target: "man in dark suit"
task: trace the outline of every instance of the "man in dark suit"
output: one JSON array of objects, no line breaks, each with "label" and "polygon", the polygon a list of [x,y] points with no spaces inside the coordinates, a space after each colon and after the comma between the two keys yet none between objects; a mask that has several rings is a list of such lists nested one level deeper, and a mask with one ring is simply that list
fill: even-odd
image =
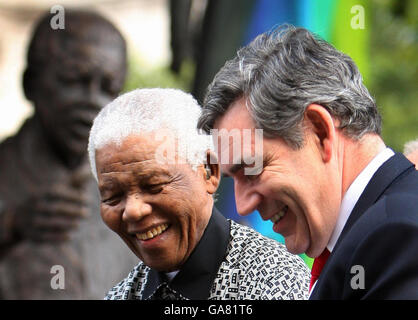
[{"label": "man in dark suit", "polygon": [[[237,211],[244,216],[257,209],[263,219],[273,221],[273,231],[283,234],[288,250],[293,253],[305,253],[315,259],[312,270],[311,299],[418,299],[418,177],[415,167],[401,154],[396,154],[385,145],[381,137],[381,119],[374,100],[362,82],[362,78],[353,60],[303,28],[286,27],[258,37],[243,49],[218,72],[208,89],[198,127],[213,134],[218,148],[218,156],[223,174],[234,178]],[[257,134],[261,128],[262,135]]]}]

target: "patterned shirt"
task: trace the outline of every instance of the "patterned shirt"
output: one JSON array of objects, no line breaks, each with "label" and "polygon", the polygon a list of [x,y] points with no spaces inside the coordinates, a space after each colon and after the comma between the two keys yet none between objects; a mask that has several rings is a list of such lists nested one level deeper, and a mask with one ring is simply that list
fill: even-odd
[{"label": "patterned shirt", "polygon": [[282,244],[272,239],[263,236],[255,230],[224,218],[215,208],[207,227],[200,241],[184,265],[171,281],[165,274],[150,268],[141,262],[130,272],[128,276],[109,291],[105,298],[106,300],[153,299],[164,299],[181,300],[192,299],[227,300],[244,299],[251,300],[264,299],[268,300],[283,299],[307,299],[310,276],[310,271],[304,262],[299,256],[290,254]]}]

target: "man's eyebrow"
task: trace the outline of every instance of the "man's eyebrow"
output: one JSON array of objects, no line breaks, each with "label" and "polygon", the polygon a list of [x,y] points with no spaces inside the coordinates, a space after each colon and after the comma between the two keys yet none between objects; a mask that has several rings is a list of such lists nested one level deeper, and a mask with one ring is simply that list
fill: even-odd
[{"label": "man's eyebrow", "polygon": [[113,178],[105,177],[103,182],[98,184],[98,188],[100,192],[106,191],[114,189],[114,188],[119,186],[119,182],[115,179]]},{"label": "man's eyebrow", "polygon": [[146,180],[153,178],[169,178],[171,177],[171,173],[170,175],[169,171],[159,168],[153,168],[143,171],[139,171],[135,172],[135,175],[140,178]]},{"label": "man's eyebrow", "polygon": [[243,159],[240,159],[240,163],[233,164],[229,169],[229,173],[224,172],[222,173],[222,177],[226,177],[227,178],[233,176],[234,174],[248,166],[249,166],[255,161],[253,157],[247,157]]},{"label": "man's eyebrow", "polygon": [[221,175],[222,178],[230,178],[231,176],[229,174],[222,172]]},{"label": "man's eyebrow", "polygon": [[222,172],[222,177],[230,177],[232,176],[244,167],[244,163],[242,162],[243,163],[234,164],[228,169],[229,173],[225,172]]},{"label": "man's eyebrow", "polygon": [[234,164],[230,167],[229,171],[231,174],[232,175],[236,173],[242,169],[245,165],[243,161],[241,159],[241,163],[235,164]]}]

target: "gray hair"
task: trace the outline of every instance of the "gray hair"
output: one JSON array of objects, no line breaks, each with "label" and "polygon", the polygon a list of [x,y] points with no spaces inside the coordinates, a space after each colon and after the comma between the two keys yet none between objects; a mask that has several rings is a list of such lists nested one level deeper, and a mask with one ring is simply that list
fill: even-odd
[{"label": "gray hair", "polygon": [[265,137],[280,137],[294,149],[302,147],[304,141],[302,123],[305,110],[310,104],[315,103],[325,107],[331,115],[340,121],[340,128],[345,135],[354,139],[359,139],[366,133],[376,133],[380,135],[381,129],[381,119],[374,100],[362,82],[361,74],[351,58],[337,50],[325,41],[317,38],[307,30],[286,25],[271,32],[259,35],[248,45],[238,51],[236,57],[226,63],[209,86],[203,104],[203,111],[197,127],[209,133],[215,121],[225,113],[231,103],[242,97],[247,99],[247,107],[257,128],[261,128]]},{"label": "gray hair", "polygon": [[404,155],[407,156],[410,154],[411,154],[416,151],[418,151],[418,138],[412,141],[408,141],[410,142],[405,143],[404,148]]},{"label": "gray hair", "polygon": [[166,89],[155,88],[151,89],[137,89],[122,95],[103,108],[94,120],[89,136],[88,153],[93,176],[97,179],[95,152],[110,143],[121,145],[124,139],[133,134],[138,135],[145,133],[158,132],[162,129],[169,131],[169,138],[175,138],[179,154],[184,155],[187,162],[196,170],[197,166],[207,162],[206,151],[214,149],[212,139],[209,135],[201,134],[196,128],[197,121],[201,113],[201,109],[197,102],[191,95],[176,89]]}]

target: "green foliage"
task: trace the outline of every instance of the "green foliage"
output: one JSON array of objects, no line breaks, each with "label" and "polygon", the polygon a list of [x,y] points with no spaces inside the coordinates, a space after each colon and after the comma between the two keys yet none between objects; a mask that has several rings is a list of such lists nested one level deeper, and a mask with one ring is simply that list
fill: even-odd
[{"label": "green foliage", "polygon": [[[383,119],[383,137],[387,145],[402,153],[405,142],[418,138],[418,46],[417,37],[418,15],[418,0],[373,0],[369,8],[372,9],[370,45],[370,81],[367,81],[369,90],[376,100]],[[131,56],[129,60],[129,69],[128,76],[124,91],[129,91],[136,88],[149,87],[168,87],[179,88],[189,92],[193,81],[195,67],[194,62],[188,61],[183,64],[179,74],[172,72],[168,66],[150,67],[139,58]]]},{"label": "green foliage", "polygon": [[402,153],[405,142],[418,138],[418,46],[417,37],[418,1],[412,0],[395,1],[391,0],[374,0],[372,4],[373,13],[371,39],[371,57],[370,61],[371,73],[371,82],[369,88],[376,101],[383,118],[383,137],[387,145]]},{"label": "green foliage", "polygon": [[138,88],[150,88],[154,87],[167,88],[177,88],[189,92],[192,84],[194,73],[194,64],[189,61],[183,63],[179,74],[174,73],[170,68],[166,66],[150,67],[139,58],[132,56],[129,59],[128,73],[123,92],[134,90]]}]

